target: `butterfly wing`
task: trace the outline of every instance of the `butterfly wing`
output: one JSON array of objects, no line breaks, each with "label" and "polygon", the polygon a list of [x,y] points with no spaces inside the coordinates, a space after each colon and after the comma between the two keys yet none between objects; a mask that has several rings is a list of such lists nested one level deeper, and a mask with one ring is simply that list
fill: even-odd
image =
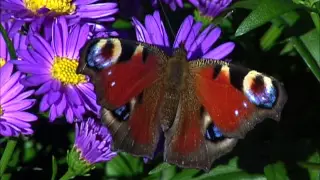
[{"label": "butterfly wing", "polygon": [[161,100],[163,81],[160,76],[167,57],[161,50],[153,46],[143,43],[115,38],[101,38],[90,41],[83,49],[79,65],[77,71],[90,76],[91,81],[94,85],[97,96],[97,102],[102,106],[101,113],[102,119],[106,124],[111,132],[114,141],[113,146],[113,150],[117,150],[128,152],[139,156],[152,157],[154,151],[155,151],[160,134],[159,122],[157,114],[157,110]]},{"label": "butterfly wing", "polygon": [[210,116],[213,120],[216,126],[221,130],[224,135],[231,137],[243,138],[247,132],[251,130],[256,124],[267,118],[271,118],[279,121],[283,107],[287,100],[287,96],[283,85],[275,79],[253,70],[248,69],[243,67],[212,60],[200,60],[198,61],[192,62],[192,66],[199,67],[194,69],[195,73],[196,93],[198,98],[201,103],[207,110]]},{"label": "butterfly wing", "polygon": [[212,120],[196,96],[195,79],[194,75],[190,74],[184,78],[184,84],[185,86],[180,95],[180,101],[175,119],[169,130],[165,132],[165,146],[164,157],[165,161],[175,164],[181,167],[190,168],[197,168],[205,170],[209,170],[214,160],[227,153],[236,145],[237,140],[233,138],[226,138],[220,141],[211,141],[214,139],[207,138],[206,135],[208,129],[212,124]]}]

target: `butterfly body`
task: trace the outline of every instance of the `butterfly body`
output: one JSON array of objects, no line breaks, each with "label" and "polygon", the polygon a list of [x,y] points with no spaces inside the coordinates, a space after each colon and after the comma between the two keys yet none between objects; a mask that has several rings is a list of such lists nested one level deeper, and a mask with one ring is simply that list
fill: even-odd
[{"label": "butterfly body", "polygon": [[[113,139],[113,150],[127,152],[134,155],[152,158],[156,149],[161,136],[164,135],[164,160],[182,167],[209,170],[214,160],[232,150],[239,138],[243,138],[256,124],[267,118],[280,119],[280,114],[287,98],[283,85],[273,78],[258,72],[217,60],[203,59],[192,61],[187,60],[187,54],[182,47],[176,49],[170,57],[157,47],[143,43],[115,38],[102,38],[93,40],[83,48],[79,66],[77,72],[89,75],[94,85],[97,96],[97,101],[102,107],[101,113],[102,121],[106,123],[111,132]],[[217,130],[226,138],[221,139]]]}]

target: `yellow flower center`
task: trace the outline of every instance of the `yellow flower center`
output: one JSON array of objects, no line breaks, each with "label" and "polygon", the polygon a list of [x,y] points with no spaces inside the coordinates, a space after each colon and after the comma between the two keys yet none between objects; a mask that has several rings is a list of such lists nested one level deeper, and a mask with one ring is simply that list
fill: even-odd
[{"label": "yellow flower center", "polygon": [[4,58],[0,58],[0,68],[6,64],[6,60]]},{"label": "yellow flower center", "polygon": [[60,14],[73,14],[76,8],[75,4],[72,3],[72,0],[24,0],[24,3],[27,8],[28,9],[34,13],[37,13],[38,10],[42,8],[46,8],[53,12]]},{"label": "yellow flower center", "polygon": [[1,117],[4,113],[2,107],[0,105],[0,115]]},{"label": "yellow flower center", "polygon": [[55,57],[54,59],[54,63],[52,67],[51,72],[52,77],[58,80],[62,83],[66,85],[68,84],[75,85],[86,82],[86,77],[83,75],[78,74],[76,73],[76,69],[78,65],[78,61],[74,59],[72,59],[61,57]]}]

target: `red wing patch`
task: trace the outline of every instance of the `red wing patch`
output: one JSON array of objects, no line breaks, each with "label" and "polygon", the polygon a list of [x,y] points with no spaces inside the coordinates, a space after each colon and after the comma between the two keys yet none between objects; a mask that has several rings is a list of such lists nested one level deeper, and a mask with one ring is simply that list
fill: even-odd
[{"label": "red wing patch", "polygon": [[119,63],[115,65],[108,68],[103,69],[100,73],[102,85],[100,86],[104,86],[103,96],[108,103],[114,105],[112,106],[118,107],[130,101],[134,97],[141,93],[143,89],[148,87],[157,79],[158,75],[157,57],[150,55],[147,58],[146,63],[143,63],[142,58],[142,53],[137,53],[139,54],[134,55],[131,60],[125,63]]},{"label": "red wing patch", "polygon": [[248,99],[241,91],[232,86],[230,82],[228,67],[223,65],[221,71],[214,80],[213,78],[214,68],[211,67],[200,69],[196,76],[196,84],[197,94],[201,102],[207,110],[213,120],[215,125],[224,133],[233,133],[237,132],[244,120],[251,120],[253,113],[258,109]]}]

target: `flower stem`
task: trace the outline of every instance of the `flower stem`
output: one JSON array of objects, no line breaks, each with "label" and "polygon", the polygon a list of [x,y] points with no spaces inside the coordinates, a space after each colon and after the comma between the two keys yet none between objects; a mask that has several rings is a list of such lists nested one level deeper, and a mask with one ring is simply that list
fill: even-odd
[{"label": "flower stem", "polygon": [[9,139],[7,143],[6,147],[3,154],[2,155],[0,162],[0,177],[2,177],[5,171],[9,161],[10,161],[12,154],[14,151],[15,147],[17,143],[17,139]]},{"label": "flower stem", "polygon": [[70,171],[70,167],[67,172],[59,179],[62,180],[66,180],[73,179],[75,176],[74,172],[71,170]]},{"label": "flower stem", "polygon": [[17,59],[16,53],[12,42],[8,36],[8,35],[6,31],[0,22],[0,31],[6,44],[10,55],[10,59],[13,60]]}]

